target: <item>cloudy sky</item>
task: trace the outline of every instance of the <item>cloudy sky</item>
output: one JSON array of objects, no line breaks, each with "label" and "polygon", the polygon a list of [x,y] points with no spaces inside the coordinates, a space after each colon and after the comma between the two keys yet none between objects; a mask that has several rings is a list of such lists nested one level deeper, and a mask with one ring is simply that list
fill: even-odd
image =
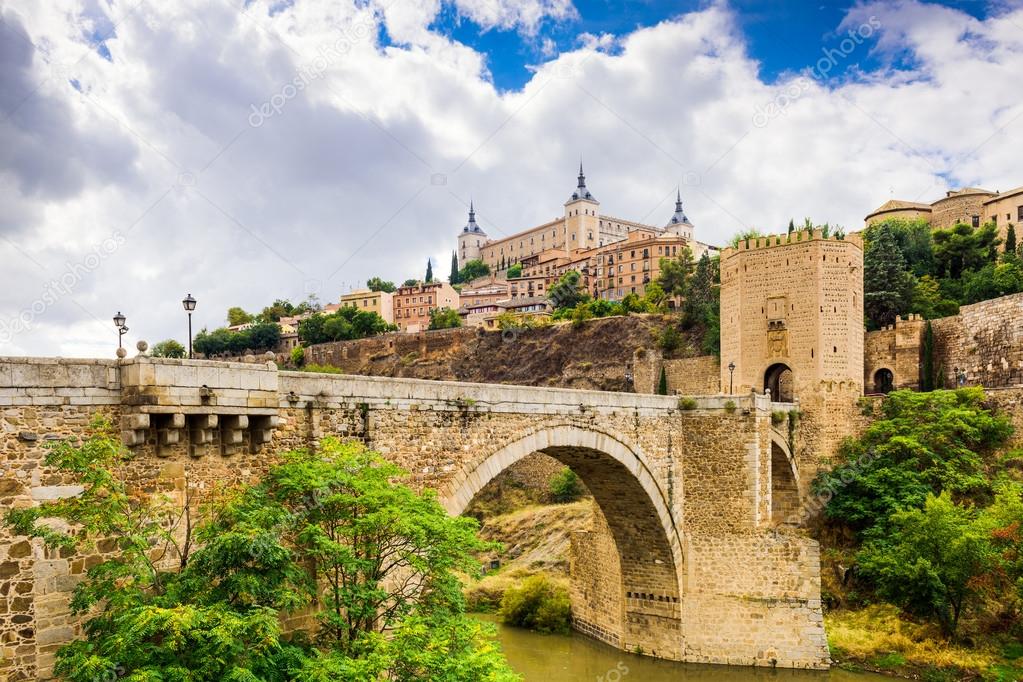
[{"label": "cloudy sky", "polygon": [[110,317],[120,309],[128,318],[128,344],[187,335],[181,297],[190,292],[199,300],[195,328],[220,326],[229,305],[257,310],[276,297],[330,301],[374,275],[398,281],[423,275],[428,256],[443,276],[471,197],[483,228],[494,238],[555,218],[574,185],[579,158],[605,214],[660,224],[669,218],[677,185],[701,240],[721,243],[740,230],[782,231],[791,217],[859,228],[864,214],[892,196],[924,202],[962,184],[1002,190],[1023,184],[1023,9],[1020,2],[919,3],[700,2],[531,0],[116,0],[0,0],[0,355],[113,356],[117,336]]}]

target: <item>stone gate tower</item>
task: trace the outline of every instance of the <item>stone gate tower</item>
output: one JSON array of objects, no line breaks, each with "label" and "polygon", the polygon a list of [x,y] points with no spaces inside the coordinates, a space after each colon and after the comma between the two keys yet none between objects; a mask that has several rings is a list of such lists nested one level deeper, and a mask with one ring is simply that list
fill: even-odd
[{"label": "stone gate tower", "polygon": [[[764,237],[741,242],[737,248],[724,248],[721,257],[721,389],[738,394],[769,391],[774,402],[798,402],[807,419],[805,433],[812,434],[812,442],[804,442],[794,455],[803,462],[803,471],[812,471],[833,454],[842,437],[851,433],[856,400],[862,395],[864,346],[863,297],[863,245],[859,233],[827,238],[820,230],[801,230],[785,235]],[[799,481],[802,489],[809,481]]]}]

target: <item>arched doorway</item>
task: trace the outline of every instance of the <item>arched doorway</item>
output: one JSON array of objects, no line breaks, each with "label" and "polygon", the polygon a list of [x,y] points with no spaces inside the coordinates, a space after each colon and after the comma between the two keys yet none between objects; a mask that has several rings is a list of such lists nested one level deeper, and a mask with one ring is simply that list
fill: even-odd
[{"label": "arched doorway", "polygon": [[772,401],[785,402],[793,402],[794,398],[793,387],[793,375],[791,369],[785,363],[777,363],[772,365],[765,371],[764,380],[764,391],[770,391]]},{"label": "arched doorway", "polygon": [[508,445],[459,474],[441,500],[450,513],[459,515],[491,480],[514,463],[537,451],[569,467],[581,478],[592,495],[597,508],[591,538],[581,537],[581,542],[592,541],[594,546],[573,553],[572,586],[573,625],[577,629],[624,650],[641,650],[656,657],[681,659],[682,542],[668,503],[641,455],[609,434],[571,426],[558,426],[535,433]]},{"label": "arched doorway", "polygon": [[875,393],[887,394],[893,390],[894,386],[894,376],[892,371],[886,368],[880,368],[875,372],[873,380]]}]

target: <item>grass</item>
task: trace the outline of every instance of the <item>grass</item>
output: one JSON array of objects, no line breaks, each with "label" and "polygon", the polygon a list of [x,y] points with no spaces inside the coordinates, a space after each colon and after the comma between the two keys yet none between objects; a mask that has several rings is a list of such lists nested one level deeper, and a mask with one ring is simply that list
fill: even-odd
[{"label": "grass", "polygon": [[1000,646],[994,642],[976,642],[969,647],[948,642],[942,638],[936,626],[916,623],[902,617],[898,608],[890,605],[871,605],[859,610],[837,610],[826,614],[826,628],[832,657],[844,667],[863,668],[937,682],[976,678],[998,682],[1023,679],[1023,670],[1010,654],[1023,654],[1023,646],[1012,643]]}]

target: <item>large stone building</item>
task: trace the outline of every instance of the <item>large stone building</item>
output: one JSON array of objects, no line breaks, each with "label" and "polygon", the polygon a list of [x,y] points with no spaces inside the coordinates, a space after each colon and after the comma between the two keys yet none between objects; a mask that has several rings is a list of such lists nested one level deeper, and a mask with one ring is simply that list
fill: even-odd
[{"label": "large stone building", "polygon": [[945,196],[929,204],[893,199],[886,202],[865,217],[866,226],[889,218],[912,219],[923,219],[929,222],[934,229],[946,229],[960,223],[977,227],[991,222],[998,226],[1000,237],[1004,238],[1009,224],[1017,225],[1023,222],[1023,186],[1003,192],[970,187],[947,191]]},{"label": "large stone building", "polygon": [[[569,270],[580,271],[585,288],[596,297],[618,300],[630,293],[643,294],[645,281],[653,280],[657,266],[657,257],[642,270],[643,263],[637,262],[635,271],[618,268],[619,244],[644,239],[660,240],[649,245],[648,253],[652,254],[657,247],[669,247],[674,254],[680,246],[688,246],[696,259],[706,252],[716,253],[718,248],[695,241],[694,227],[683,211],[681,196],[677,193],[674,213],[663,228],[601,214],[600,203],[586,185],[586,178],[580,164],[577,186],[565,203],[563,216],[540,225],[497,240],[490,240],[476,221],[474,205],[470,204],[469,220],[458,236],[458,253],[462,263],[475,259],[483,260],[494,272],[502,272],[516,263],[521,264],[525,280],[517,288],[521,295],[542,296],[559,277]],[[614,267],[614,278],[609,268]]]}]

